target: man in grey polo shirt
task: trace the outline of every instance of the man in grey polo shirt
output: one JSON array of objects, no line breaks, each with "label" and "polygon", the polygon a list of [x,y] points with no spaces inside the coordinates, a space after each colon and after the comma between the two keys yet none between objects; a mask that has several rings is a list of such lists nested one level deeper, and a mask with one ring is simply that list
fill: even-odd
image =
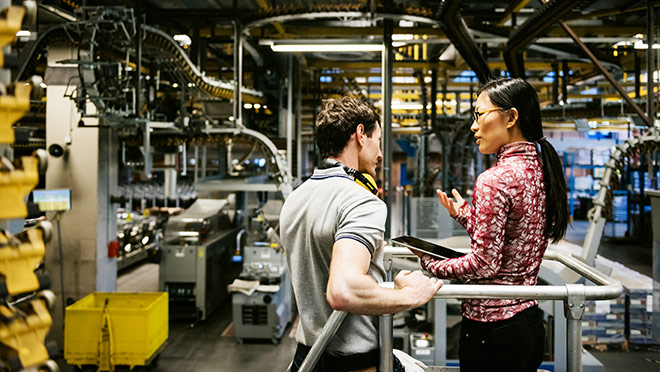
[{"label": "man in grey polo shirt", "polygon": [[378,115],[365,103],[351,96],[338,99],[325,100],[314,129],[314,137],[323,160],[320,168],[288,197],[283,206],[280,217],[281,238],[291,274],[294,293],[300,317],[297,335],[298,347],[292,366],[292,372],[297,370],[334,309],[349,313],[318,363],[316,371],[376,371],[378,366],[378,347],[377,320],[373,315],[393,313],[421,306],[430,300],[443,283],[439,280],[426,278],[420,271],[411,272],[403,271],[396,276],[394,289],[381,288],[378,283],[384,281],[383,254],[386,206],[376,195],[355,182],[355,177],[364,183],[369,183],[359,172],[363,172],[375,177],[378,164],[382,157],[380,147],[381,131]]}]

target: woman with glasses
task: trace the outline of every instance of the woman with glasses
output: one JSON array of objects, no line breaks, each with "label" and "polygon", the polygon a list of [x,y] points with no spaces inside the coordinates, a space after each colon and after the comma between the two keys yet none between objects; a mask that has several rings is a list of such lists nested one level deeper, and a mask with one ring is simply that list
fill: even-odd
[{"label": "woman with glasses", "polygon": [[[456,190],[451,190],[456,202],[450,198],[441,190],[437,190],[438,197],[451,216],[464,226],[471,238],[471,252],[460,258],[440,260],[428,255],[421,255],[422,266],[438,278],[460,279],[472,284],[535,285],[542,259],[549,240],[557,243],[566,233],[568,218],[566,185],[560,160],[554,148],[543,135],[538,96],[533,87],[523,79],[497,79],[480,88],[471,128],[480,152],[484,154],[497,154],[497,164],[484,172],[477,178],[471,207]],[[484,299],[463,299],[461,311],[463,316],[459,346],[460,371],[536,371],[543,359],[544,343],[544,329],[542,315],[536,300]]]}]

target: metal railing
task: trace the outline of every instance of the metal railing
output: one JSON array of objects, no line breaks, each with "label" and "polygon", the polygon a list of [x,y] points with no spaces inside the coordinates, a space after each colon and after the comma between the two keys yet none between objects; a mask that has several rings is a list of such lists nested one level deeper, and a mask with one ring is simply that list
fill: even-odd
[{"label": "metal railing", "polygon": [[[586,300],[602,300],[618,298],[625,291],[621,284],[576,258],[565,254],[554,252],[546,252],[544,259],[558,261],[597,286],[586,286],[582,284],[570,284],[549,286],[543,285],[529,286],[444,284],[434,298],[453,299],[475,298],[480,299],[516,299],[563,300],[567,321],[567,368],[569,372],[582,372],[581,348],[582,318],[584,314]],[[334,311],[333,312],[300,368],[300,372],[312,371],[326,347],[346,316],[346,312]],[[391,372],[393,367],[393,331],[392,314],[385,314],[379,318],[380,372]],[[385,268],[391,270],[393,265],[398,266],[396,260],[411,255],[409,249],[387,247],[385,253]],[[392,283],[383,283],[383,286],[392,286]]]}]

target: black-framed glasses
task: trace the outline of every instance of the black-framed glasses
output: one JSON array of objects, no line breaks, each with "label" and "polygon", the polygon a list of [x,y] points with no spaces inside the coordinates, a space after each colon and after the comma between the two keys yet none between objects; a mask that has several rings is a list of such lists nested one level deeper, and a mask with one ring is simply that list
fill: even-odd
[{"label": "black-framed glasses", "polygon": [[487,113],[494,111],[503,110],[502,108],[496,107],[497,108],[493,108],[485,110],[480,112],[475,110],[473,113],[473,119],[474,121],[478,121],[480,118],[482,116]]}]

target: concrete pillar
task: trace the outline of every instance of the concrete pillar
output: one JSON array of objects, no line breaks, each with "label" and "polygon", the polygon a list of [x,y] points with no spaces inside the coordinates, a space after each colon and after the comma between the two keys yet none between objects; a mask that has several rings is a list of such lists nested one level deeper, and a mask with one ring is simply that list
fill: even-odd
[{"label": "concrete pillar", "polygon": [[[58,144],[66,149],[64,156],[58,158],[50,157],[46,178],[46,189],[70,188],[72,197],[72,209],[59,217],[59,230],[57,217],[49,212],[47,218],[54,221],[54,237],[47,246],[45,260],[58,300],[52,313],[54,322],[49,337],[63,347],[63,302],[78,299],[94,291],[114,291],[116,287],[116,259],[107,257],[108,241],[116,239],[116,209],[109,202],[110,195],[117,192],[117,140],[110,129],[93,127],[78,127],[80,116],[73,101],[65,96],[70,77],[78,75],[77,67],[73,65],[63,65],[55,62],[67,59],[77,59],[77,50],[65,45],[50,45],[48,51],[48,64],[45,80],[47,86],[46,129],[46,145]],[[58,231],[61,231],[62,257],[58,254]],[[98,124],[86,118],[86,125]],[[60,286],[62,272],[64,289]]]}]

